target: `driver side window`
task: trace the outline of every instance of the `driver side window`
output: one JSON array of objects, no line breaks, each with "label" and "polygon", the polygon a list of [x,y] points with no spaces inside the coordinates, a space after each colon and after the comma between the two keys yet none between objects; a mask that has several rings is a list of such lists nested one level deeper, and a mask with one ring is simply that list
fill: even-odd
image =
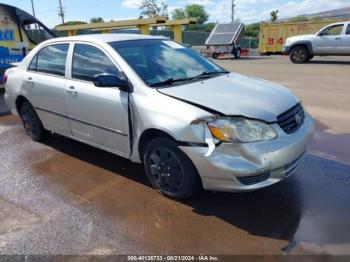
[{"label": "driver side window", "polygon": [[322,32],[322,36],[336,36],[341,35],[344,25],[342,24],[337,25],[331,26],[327,28],[323,31]]}]

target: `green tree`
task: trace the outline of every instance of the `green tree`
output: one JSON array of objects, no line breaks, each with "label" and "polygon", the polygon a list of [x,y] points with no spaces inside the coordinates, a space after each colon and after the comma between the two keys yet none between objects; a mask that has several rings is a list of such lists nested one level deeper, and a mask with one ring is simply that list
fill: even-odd
[{"label": "green tree", "polygon": [[293,17],[288,20],[290,22],[308,22],[309,20],[306,16],[298,15],[300,16]]},{"label": "green tree", "polygon": [[104,19],[101,17],[94,17],[90,19],[90,23],[100,23],[104,22]]},{"label": "green tree", "polygon": [[253,23],[255,24],[250,24],[245,27],[246,34],[244,34],[248,37],[258,37],[260,32],[260,23]]},{"label": "green tree", "polygon": [[168,4],[164,1],[160,2],[160,4],[158,0],[142,0],[140,8],[141,11],[140,18],[147,17],[165,16],[166,17],[168,18]]},{"label": "green tree", "polygon": [[178,9],[174,9],[171,14],[172,18],[172,19],[176,20],[181,19],[185,19],[186,17],[186,13],[184,9],[182,8],[176,8]]},{"label": "green tree", "polygon": [[81,21],[68,21],[63,24],[56,25],[55,27],[66,25],[76,25],[83,24],[87,24],[87,22]]},{"label": "green tree", "polygon": [[198,24],[203,24],[208,21],[209,17],[209,16],[205,9],[203,5],[195,4],[190,4],[192,5],[187,5],[185,8],[186,17],[189,18],[196,18]]},{"label": "green tree", "polygon": [[270,19],[272,23],[273,21],[273,23],[277,21],[278,20],[278,16],[279,10],[273,10],[270,14],[271,18]]},{"label": "green tree", "polygon": [[324,20],[322,17],[316,16],[311,18],[310,17],[309,21],[320,21]]}]

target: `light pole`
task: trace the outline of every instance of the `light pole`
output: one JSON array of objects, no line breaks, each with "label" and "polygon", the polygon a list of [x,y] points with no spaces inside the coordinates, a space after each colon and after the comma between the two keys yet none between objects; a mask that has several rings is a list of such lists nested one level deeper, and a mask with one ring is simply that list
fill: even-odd
[{"label": "light pole", "polygon": [[61,0],[59,0],[59,15],[62,19],[62,24],[66,23],[64,21],[64,7],[63,9]]},{"label": "light pole", "polygon": [[36,17],[35,12],[34,4],[34,0],[31,0],[32,10],[33,16]]},{"label": "light pole", "polygon": [[234,19],[235,9],[236,4],[235,6],[235,0],[232,0],[232,4],[231,9],[232,7],[231,12],[231,22],[234,23]]}]

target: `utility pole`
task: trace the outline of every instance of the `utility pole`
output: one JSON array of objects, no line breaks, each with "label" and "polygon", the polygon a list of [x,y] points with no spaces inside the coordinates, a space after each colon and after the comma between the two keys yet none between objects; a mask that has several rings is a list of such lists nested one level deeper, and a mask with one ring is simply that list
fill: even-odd
[{"label": "utility pole", "polygon": [[236,4],[235,6],[235,0],[232,0],[232,4],[231,9],[232,7],[231,12],[231,22],[234,23],[235,8]]},{"label": "utility pole", "polygon": [[35,0],[31,0],[32,10],[33,16],[36,17],[35,13],[34,2],[33,1]]},{"label": "utility pole", "polygon": [[66,23],[65,22],[64,20],[65,12],[64,7],[62,7],[62,2],[63,1],[59,0],[59,7],[58,14],[60,18],[61,16],[62,20],[62,24]]}]

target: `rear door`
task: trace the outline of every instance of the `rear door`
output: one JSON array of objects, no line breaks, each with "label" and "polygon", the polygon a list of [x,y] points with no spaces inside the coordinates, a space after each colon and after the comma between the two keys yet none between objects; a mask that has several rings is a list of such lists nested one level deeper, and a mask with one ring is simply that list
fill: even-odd
[{"label": "rear door", "polygon": [[65,101],[65,91],[67,55],[69,47],[68,43],[53,44],[43,47],[33,58],[24,76],[24,82],[23,84],[27,94],[26,96],[35,108],[44,125],[44,127],[48,129],[64,135],[71,135],[66,104]]},{"label": "rear door", "polygon": [[340,53],[341,38],[344,25],[345,24],[335,24],[337,25],[332,25],[326,28],[322,31],[314,42],[315,53],[323,55],[339,55]]},{"label": "rear door", "polygon": [[75,43],[71,53],[71,71],[70,78],[66,83],[66,100],[68,108],[68,113],[73,136],[80,140],[86,141],[91,144],[99,146],[124,156],[129,156],[130,150],[129,138],[128,107],[128,93],[121,91],[117,88],[102,88],[96,87],[93,83],[93,76],[105,73],[118,74],[119,69],[113,61],[111,56],[98,46],[85,43]]},{"label": "rear door", "polygon": [[350,55],[350,23],[348,23],[344,29],[344,32],[342,36],[341,42],[341,46],[340,51],[342,55]]}]

